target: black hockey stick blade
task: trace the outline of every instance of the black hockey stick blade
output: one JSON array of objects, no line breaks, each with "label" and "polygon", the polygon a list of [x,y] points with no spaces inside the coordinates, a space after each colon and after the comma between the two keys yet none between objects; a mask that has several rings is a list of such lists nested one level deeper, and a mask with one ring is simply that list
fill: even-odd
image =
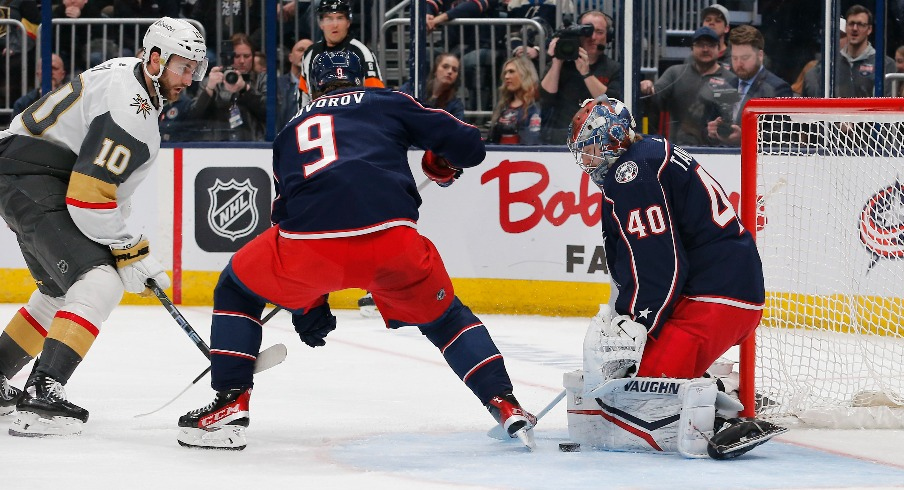
[{"label": "black hockey stick blade", "polygon": [[[501,424],[497,424],[487,432],[487,436],[499,440],[509,440],[515,437],[510,435],[509,435]],[[561,401],[566,396],[566,391],[563,390],[548,404],[539,412],[536,414],[537,422]]]},{"label": "black hockey stick blade", "polygon": [[[271,368],[281,363],[286,359],[287,353],[287,349],[284,344],[278,343],[260,352],[255,363],[254,372],[255,374]],[[158,412],[168,406],[176,400],[210,372],[211,368],[208,367],[200,374],[187,386],[171,399],[162,406],[150,412],[135,415],[134,418],[138,418],[150,415]]]}]

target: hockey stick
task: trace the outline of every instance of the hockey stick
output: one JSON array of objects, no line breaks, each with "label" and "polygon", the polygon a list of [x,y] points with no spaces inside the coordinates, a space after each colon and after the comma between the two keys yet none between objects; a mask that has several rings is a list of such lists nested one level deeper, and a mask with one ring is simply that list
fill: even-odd
[{"label": "hockey stick", "polygon": [[432,181],[431,179],[427,178],[416,187],[419,192],[424,190]]},{"label": "hockey stick", "polygon": [[[183,330],[208,359],[210,358],[210,349],[175,306],[165,293],[159,286],[154,279],[149,279],[146,284],[165,307]],[[261,372],[277,365],[284,361],[287,355],[287,350],[284,344],[275,344],[259,353],[255,362],[254,373]],[[205,370],[194,379],[190,384],[164,405],[152,411],[133,416],[137,418],[156,413],[172,403],[206,375],[212,369],[209,365]],[[277,306],[260,321],[262,326],[283,308]]]},{"label": "hockey stick", "polygon": [[[497,424],[487,432],[487,436],[493,438],[500,440],[508,440],[513,437],[509,435],[501,424]],[[561,401],[566,395],[566,391],[563,390],[548,404],[538,413],[536,414],[537,422]]]}]

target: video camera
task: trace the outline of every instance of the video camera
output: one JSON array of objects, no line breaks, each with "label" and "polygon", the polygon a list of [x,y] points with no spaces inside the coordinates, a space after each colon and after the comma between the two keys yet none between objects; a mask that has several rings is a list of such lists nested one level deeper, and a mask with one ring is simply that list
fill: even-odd
[{"label": "video camera", "polygon": [[553,38],[559,38],[554,49],[554,57],[566,61],[575,61],[579,56],[579,49],[581,45],[581,37],[591,37],[594,32],[594,26],[591,24],[584,24],[580,25],[572,25],[564,27],[553,34]]}]

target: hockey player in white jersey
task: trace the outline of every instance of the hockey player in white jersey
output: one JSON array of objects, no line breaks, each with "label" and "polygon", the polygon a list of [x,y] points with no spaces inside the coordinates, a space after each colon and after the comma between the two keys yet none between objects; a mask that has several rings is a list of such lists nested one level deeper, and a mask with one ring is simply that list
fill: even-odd
[{"label": "hockey player in white jersey", "polygon": [[[163,266],[150,255],[149,240],[126,227],[130,198],[155,161],[160,145],[159,116],[164,100],[175,101],[190,84],[201,79],[206,71],[206,46],[200,33],[186,21],[164,17],[152,24],[143,39],[144,58],[115,58],[82,73],[69,83],[42,97],[13,120],[8,130],[0,132],[0,214],[17,237],[24,259],[38,287],[29,300],[14,316],[0,336],[0,415],[15,415],[9,434],[31,436],[78,434],[88,418],[88,411],[68,401],[63,388],[93,343],[102,325],[125,292],[143,293],[150,277],[165,289],[171,284]],[[22,391],[9,385],[10,379],[41,353]]]}]

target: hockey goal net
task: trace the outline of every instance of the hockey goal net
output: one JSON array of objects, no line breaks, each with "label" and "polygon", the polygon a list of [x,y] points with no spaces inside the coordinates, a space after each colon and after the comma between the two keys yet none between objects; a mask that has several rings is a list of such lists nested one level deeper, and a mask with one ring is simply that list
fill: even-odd
[{"label": "hockey goal net", "polygon": [[846,428],[904,428],[904,98],[852,99],[795,99],[752,99],[745,108],[742,130],[742,222],[754,232],[763,262],[767,295],[763,319],[753,344],[742,346],[742,399],[747,406],[754,399],[758,416],[792,418],[812,426]]}]

